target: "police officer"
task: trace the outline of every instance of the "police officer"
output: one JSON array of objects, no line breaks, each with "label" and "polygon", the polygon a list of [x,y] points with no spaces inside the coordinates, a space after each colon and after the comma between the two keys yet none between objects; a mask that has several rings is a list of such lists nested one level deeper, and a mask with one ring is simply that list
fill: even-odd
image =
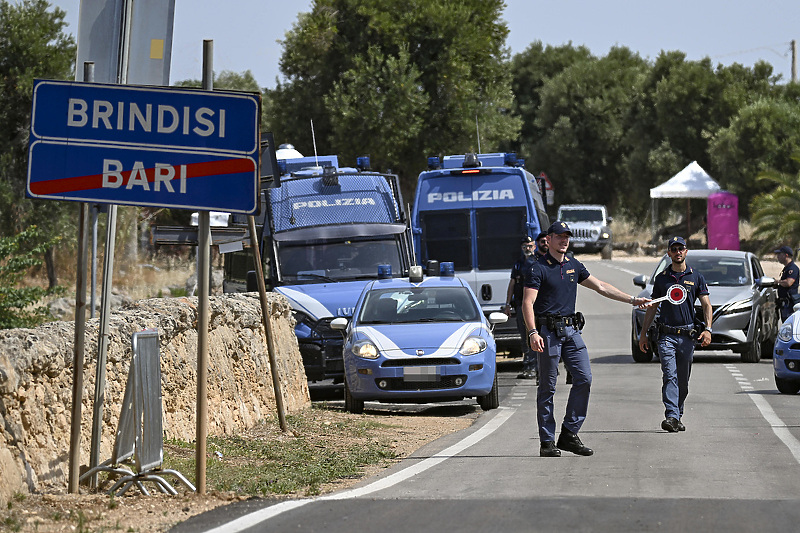
[{"label": "police officer", "polygon": [[703,314],[705,327],[699,335],[701,346],[709,346],[711,339],[712,311],[706,283],[702,275],[686,265],[687,247],[683,237],[675,236],[668,241],[668,255],[673,263],[655,277],[652,299],[669,295],[669,301],[663,301],[648,307],[639,337],[639,346],[642,351],[648,350],[647,332],[660,306],[660,316],[656,326],[659,332],[657,348],[662,370],[662,398],[665,408],[665,419],[660,426],[667,432],[685,431],[685,427],[681,421],[687,395],[697,331],[695,324],[695,301],[699,298]]},{"label": "police officer", "polygon": [[[540,381],[537,396],[537,417],[540,440],[540,457],[559,457],[562,450],[585,456],[593,455],[593,450],[584,445],[577,435],[586,417],[592,379],[588,351],[581,335],[582,315],[575,312],[578,283],[592,289],[607,298],[636,305],[647,303],[648,299],[631,296],[589,274],[582,263],[566,255],[572,233],[566,222],[556,220],[548,230],[548,253],[530,266],[526,277],[523,304],[523,309],[530,347],[538,353],[538,368]],[[556,424],[553,409],[553,402],[560,358],[573,377],[565,414],[557,443],[555,439]]]},{"label": "police officer", "polygon": [[791,247],[784,245],[774,251],[777,261],[783,265],[780,280],[776,283],[780,308],[781,321],[785,321],[793,312],[793,307],[798,301],[798,267],[793,261],[793,251]]},{"label": "police officer", "polygon": [[536,365],[536,354],[529,346],[527,340],[527,332],[522,311],[522,307],[524,283],[524,273],[530,264],[536,259],[538,252],[538,236],[536,242],[530,236],[526,235],[521,242],[521,255],[511,269],[511,278],[508,285],[506,303],[503,307],[503,312],[510,316],[512,304],[515,310],[517,327],[520,335],[521,349],[523,356],[522,371],[516,378],[538,381]]},{"label": "police officer", "polygon": [[547,254],[548,250],[547,235],[547,231],[541,231],[537,236],[535,240],[536,246],[534,254],[535,254],[535,259],[537,260],[541,257]]}]

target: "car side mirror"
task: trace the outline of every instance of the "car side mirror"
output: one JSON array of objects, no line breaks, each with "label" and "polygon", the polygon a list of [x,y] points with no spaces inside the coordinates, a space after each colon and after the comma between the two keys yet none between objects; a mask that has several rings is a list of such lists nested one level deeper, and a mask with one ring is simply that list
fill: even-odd
[{"label": "car side mirror", "polygon": [[760,288],[776,287],[776,281],[773,277],[763,276],[756,280],[756,285]]},{"label": "car side mirror", "polygon": [[645,275],[640,274],[640,275],[635,276],[633,279],[633,284],[642,288],[646,288],[646,285],[649,278]]},{"label": "car side mirror", "polygon": [[492,326],[497,324],[506,322],[508,320],[508,316],[504,313],[498,312],[492,312],[488,317],[488,321]]},{"label": "car side mirror", "polygon": [[348,319],[343,317],[337,317],[331,321],[330,325],[331,329],[338,330],[346,330],[348,323]]}]

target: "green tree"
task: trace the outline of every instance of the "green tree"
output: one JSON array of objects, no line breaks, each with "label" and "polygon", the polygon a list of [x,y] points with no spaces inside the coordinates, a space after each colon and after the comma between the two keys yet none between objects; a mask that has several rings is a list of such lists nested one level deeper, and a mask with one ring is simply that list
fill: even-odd
[{"label": "green tree", "polygon": [[[50,4],[45,0],[25,0],[18,2],[0,0],[0,229],[0,234],[12,234],[37,221],[41,230],[50,235],[74,235],[74,209],[66,202],[32,200],[25,197],[27,173],[27,154],[33,82],[35,78],[58,79],[74,79],[74,61],[76,50],[73,38],[65,33],[64,11],[56,7],[50,12]],[[51,287],[56,285],[54,249],[49,248],[44,252]]]},{"label": "green tree", "polygon": [[[269,126],[279,142],[291,142],[303,153],[314,153],[310,125],[312,119],[320,151],[337,153],[347,162],[366,152],[382,166],[390,166],[400,174],[406,194],[413,188],[415,174],[425,166],[425,155],[477,151],[479,141],[483,152],[498,149],[500,142],[515,139],[521,123],[511,112],[513,100],[507,50],[504,45],[508,30],[502,19],[503,0],[465,0],[458,2],[391,0],[315,0],[310,13],[302,14],[283,42],[281,70],[285,78],[269,95],[271,113]],[[476,137],[476,121],[481,139]]]},{"label": "green tree", "polygon": [[[541,103],[541,92],[546,81],[577,62],[597,60],[585,46],[574,47],[571,43],[556,47],[543,45],[541,41],[535,41],[522,52],[513,56],[511,61],[512,89],[515,98],[513,112],[520,117],[522,122],[519,138],[511,141],[506,148],[526,157],[530,156],[532,146],[538,142],[546,133],[535,123]],[[538,162],[532,162],[537,170],[548,170],[539,167]]]},{"label": "green tree", "polygon": [[722,129],[712,140],[710,150],[714,167],[724,179],[719,182],[726,188],[740,196],[740,206],[744,204],[746,216],[750,202],[756,195],[766,192],[771,184],[769,180],[755,180],[756,176],[767,170],[793,175],[800,171],[800,162],[793,156],[800,148],[800,103],[765,98],[743,108],[732,120],[729,127]]},{"label": "green tree", "polygon": [[614,208],[621,193],[619,177],[624,159],[625,116],[640,83],[649,67],[646,61],[624,47],[615,47],[605,57],[597,60],[576,62],[552,78],[546,80],[541,91],[541,103],[535,123],[545,134],[533,147],[533,161],[556,179],[557,203],[602,203]]},{"label": "green tree", "polygon": [[19,284],[24,275],[32,268],[41,265],[44,251],[53,247],[59,239],[55,237],[46,237],[43,231],[34,225],[13,236],[0,237],[0,329],[24,327],[33,327],[45,321],[53,318],[46,306],[36,305],[44,296],[61,293],[62,287],[55,287],[47,289],[34,286],[20,287]]},{"label": "green tree", "polygon": [[[800,173],[790,174],[770,169],[763,172],[758,176],[758,181],[773,186],[772,190],[759,194],[753,198],[751,206],[751,220],[755,226],[756,232],[763,243],[761,251],[766,252],[777,243],[788,243],[795,249],[800,241],[798,237],[800,233]],[[800,166],[800,152],[796,152],[792,157],[796,164]]]}]

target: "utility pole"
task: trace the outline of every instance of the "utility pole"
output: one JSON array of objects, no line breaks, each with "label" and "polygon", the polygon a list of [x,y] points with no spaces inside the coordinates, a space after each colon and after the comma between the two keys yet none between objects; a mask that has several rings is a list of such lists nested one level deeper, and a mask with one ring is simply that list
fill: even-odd
[{"label": "utility pole", "polygon": [[793,39],[791,42],[792,61],[791,66],[791,82],[793,83],[797,82],[797,42]]}]

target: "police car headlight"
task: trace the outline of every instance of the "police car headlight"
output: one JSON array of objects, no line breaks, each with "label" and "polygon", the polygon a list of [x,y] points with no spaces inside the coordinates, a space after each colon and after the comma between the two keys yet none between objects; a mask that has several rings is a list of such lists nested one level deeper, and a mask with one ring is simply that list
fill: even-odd
[{"label": "police car headlight", "polygon": [[462,345],[459,351],[462,355],[468,356],[477,354],[482,352],[487,349],[488,345],[485,339],[481,337],[473,336],[467,338]]},{"label": "police car headlight", "polygon": [[792,336],[793,323],[786,323],[779,329],[778,336],[779,340],[786,342],[791,342],[793,335]]},{"label": "police car headlight", "polygon": [[355,343],[351,349],[354,355],[364,358],[369,359],[376,359],[378,356],[378,350],[376,346],[370,341],[366,340],[362,340]]}]

